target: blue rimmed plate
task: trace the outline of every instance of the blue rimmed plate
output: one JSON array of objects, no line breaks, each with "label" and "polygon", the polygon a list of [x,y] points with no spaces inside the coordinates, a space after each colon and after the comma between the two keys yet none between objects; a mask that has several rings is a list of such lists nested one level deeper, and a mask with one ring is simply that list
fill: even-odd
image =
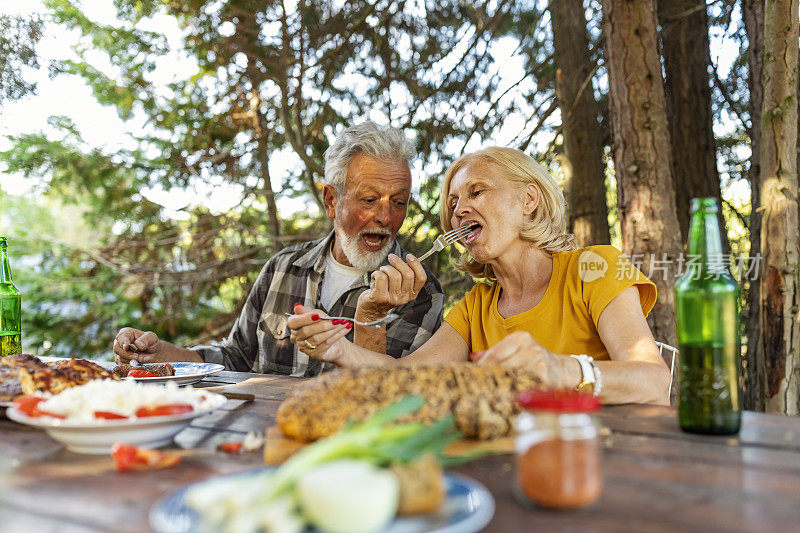
[{"label": "blue rimmed plate", "polygon": [[[483,485],[472,479],[451,473],[445,473],[446,497],[438,512],[411,517],[396,518],[382,533],[471,533],[482,530],[493,517],[495,505],[492,495]],[[185,486],[157,501],[150,510],[150,522],[154,530],[160,533],[180,533],[213,531],[203,525],[200,515],[186,505],[185,498],[187,491],[196,485],[212,483],[221,478],[239,477],[243,478],[261,473],[269,468],[214,477]]]},{"label": "blue rimmed plate", "polygon": [[134,378],[137,382],[157,383],[161,383],[169,381],[174,381],[177,385],[181,386],[193,384],[208,376],[222,371],[225,367],[219,364],[209,363],[179,362],[169,362],[175,369],[175,376]]}]

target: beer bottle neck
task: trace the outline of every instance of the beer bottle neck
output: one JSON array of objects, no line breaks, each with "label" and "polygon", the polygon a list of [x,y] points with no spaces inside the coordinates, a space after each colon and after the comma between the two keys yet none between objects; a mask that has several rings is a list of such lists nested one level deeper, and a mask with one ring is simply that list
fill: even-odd
[{"label": "beer bottle neck", "polygon": [[0,266],[0,282],[5,283],[13,283],[12,279],[7,252],[7,245],[0,245],[0,262],[2,263]]},{"label": "beer bottle neck", "polygon": [[688,238],[687,251],[689,256],[688,265],[693,263],[704,271],[716,272],[714,271],[728,272],[724,262],[721,235],[716,209],[699,208],[693,214]]}]

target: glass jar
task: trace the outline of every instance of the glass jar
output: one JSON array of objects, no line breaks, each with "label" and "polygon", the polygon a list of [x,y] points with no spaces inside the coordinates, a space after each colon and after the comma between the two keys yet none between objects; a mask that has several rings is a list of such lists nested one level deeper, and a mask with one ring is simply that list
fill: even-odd
[{"label": "glass jar", "polygon": [[599,408],[600,404],[596,397],[572,391],[529,391],[518,394],[517,401],[524,410],[515,419],[516,438],[515,443],[517,462],[517,480],[522,494],[537,505],[557,509],[573,509],[590,505],[598,500],[602,489],[602,477],[597,423],[591,413]]}]

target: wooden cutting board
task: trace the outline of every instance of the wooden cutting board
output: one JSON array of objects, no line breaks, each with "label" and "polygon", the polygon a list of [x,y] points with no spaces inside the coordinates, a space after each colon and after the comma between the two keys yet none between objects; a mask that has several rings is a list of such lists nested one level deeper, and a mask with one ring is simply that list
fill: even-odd
[{"label": "wooden cutting board", "polygon": [[[268,465],[280,464],[297,451],[309,443],[289,438],[284,435],[278,426],[274,425],[267,428],[265,436],[264,455],[264,462]],[[445,456],[454,456],[481,452],[494,453],[514,453],[514,437],[505,437],[499,439],[484,441],[469,439],[464,439],[451,443],[445,450]]]}]

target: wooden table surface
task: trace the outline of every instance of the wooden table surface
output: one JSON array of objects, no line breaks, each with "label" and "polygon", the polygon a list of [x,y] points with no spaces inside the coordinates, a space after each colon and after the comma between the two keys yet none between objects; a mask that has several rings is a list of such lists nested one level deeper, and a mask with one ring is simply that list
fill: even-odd
[{"label": "wooden table surface", "polygon": [[[518,504],[513,495],[514,456],[506,455],[483,458],[453,469],[483,483],[494,495],[497,510],[486,531],[508,532],[541,530],[646,531],[697,529],[708,531],[794,531],[800,523],[800,418],[745,412],[741,434],[735,438],[694,436],[679,432],[674,408],[629,405],[603,408],[599,416],[604,427],[604,492],[598,505],[580,511],[560,512],[531,509]],[[149,531],[148,510],[156,499],[185,484],[215,474],[249,469],[262,463],[260,452],[232,456],[214,451],[218,441],[241,440],[248,431],[262,431],[271,424],[281,399],[299,381],[294,378],[230,372],[222,372],[199,384],[217,391],[255,393],[255,402],[229,401],[226,408],[195,420],[175,438],[175,447],[196,450],[175,467],[167,470],[118,473],[109,457],[80,455],[69,452],[44,433],[0,417],[0,531],[111,531],[130,532]]]}]

